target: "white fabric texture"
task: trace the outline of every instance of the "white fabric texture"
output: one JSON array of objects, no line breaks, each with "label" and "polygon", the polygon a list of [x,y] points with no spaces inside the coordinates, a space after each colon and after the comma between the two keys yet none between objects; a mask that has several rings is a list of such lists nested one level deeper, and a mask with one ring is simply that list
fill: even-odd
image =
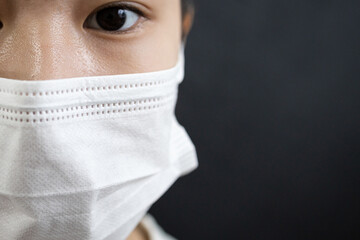
[{"label": "white fabric texture", "polygon": [[177,66],[168,70],[148,73],[75,78],[39,81],[25,81],[0,78],[0,239],[13,240],[62,240],[66,239],[87,240],[119,240],[125,239],[137,225],[152,204],[181,176],[191,171],[198,166],[195,148],[183,127],[177,122],[174,111],[176,105],[178,86],[182,82],[184,71],[184,58],[181,52]]}]

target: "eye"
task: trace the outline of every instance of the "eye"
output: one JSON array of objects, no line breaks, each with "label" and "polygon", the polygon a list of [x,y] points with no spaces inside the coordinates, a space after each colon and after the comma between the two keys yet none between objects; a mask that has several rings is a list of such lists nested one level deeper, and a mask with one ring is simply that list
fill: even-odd
[{"label": "eye", "polygon": [[86,20],[84,24],[84,27],[92,29],[95,29],[116,32],[121,32],[126,31],[132,28],[138,21],[141,16],[133,10],[129,9],[128,7],[120,6],[109,6],[111,7],[106,7],[102,9],[91,14]]}]

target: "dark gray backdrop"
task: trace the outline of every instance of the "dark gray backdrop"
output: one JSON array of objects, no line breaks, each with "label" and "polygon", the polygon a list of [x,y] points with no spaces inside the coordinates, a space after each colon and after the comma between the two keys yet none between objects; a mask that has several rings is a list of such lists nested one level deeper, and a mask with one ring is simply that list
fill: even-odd
[{"label": "dark gray backdrop", "polygon": [[155,204],[151,211],[163,227],[181,240],[206,239],[360,239],[360,73],[360,1],[342,0],[282,0],[198,0],[195,25],[187,44],[186,79],[181,86],[177,114],[180,123],[185,126],[197,147],[200,166],[196,172],[179,180],[160,201]]}]

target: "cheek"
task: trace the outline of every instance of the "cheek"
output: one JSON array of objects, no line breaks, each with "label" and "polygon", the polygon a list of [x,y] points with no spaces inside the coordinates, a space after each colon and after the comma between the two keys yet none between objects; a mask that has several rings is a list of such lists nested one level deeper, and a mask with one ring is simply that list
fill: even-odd
[{"label": "cheek", "polygon": [[166,1],[164,8],[169,10],[155,13],[156,17],[143,23],[141,28],[137,32],[126,35],[107,38],[96,36],[84,39],[86,48],[85,53],[92,55],[88,58],[96,62],[97,67],[93,68],[102,71],[98,74],[119,74],[136,73],[157,71],[171,68],[176,65],[181,44],[181,16],[180,1]]},{"label": "cheek", "polygon": [[[163,5],[154,10],[153,18],[144,22],[138,30],[128,34],[112,35],[104,33],[86,31],[70,21],[68,16],[52,17],[52,22],[44,18],[49,15],[43,15],[34,21],[28,21],[22,17],[17,20],[20,24],[3,29],[0,35],[0,76],[10,78],[36,80],[103,75],[112,75],[158,71],[171,68],[176,65],[181,44],[181,20],[180,1],[164,1]],[[26,15],[31,20],[33,15]],[[32,29],[32,25],[37,26]],[[61,26],[69,26],[65,28]]]},{"label": "cheek", "polygon": [[157,71],[171,68],[176,65],[178,58],[178,54],[181,46],[180,41],[169,41],[169,38],[164,37],[155,33],[154,32],[155,37],[134,40],[128,43],[97,44],[96,46],[88,47],[91,51],[85,51],[85,55],[91,52],[91,55],[87,58],[92,59],[88,63],[97,65],[96,69],[103,71],[103,73],[112,74],[119,74],[136,73]]},{"label": "cheek", "polygon": [[157,71],[171,68],[176,65],[181,44],[180,36],[179,38],[176,33],[170,34],[164,34],[163,31],[153,31],[152,33],[143,38],[133,39],[128,41],[112,42],[105,43],[99,39],[96,42],[88,43],[86,49],[83,49],[83,59],[86,59],[86,64],[94,65],[93,70],[102,71],[102,74],[119,74],[136,73]]}]

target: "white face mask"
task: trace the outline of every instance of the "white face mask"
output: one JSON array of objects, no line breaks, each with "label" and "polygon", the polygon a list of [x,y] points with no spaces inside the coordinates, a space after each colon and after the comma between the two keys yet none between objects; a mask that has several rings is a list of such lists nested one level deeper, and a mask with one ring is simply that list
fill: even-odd
[{"label": "white face mask", "polygon": [[178,123],[174,114],[177,97],[178,84],[183,80],[184,60],[182,52],[176,67],[163,71],[149,73],[39,81],[20,81],[0,78],[0,239],[13,240],[17,239],[36,240],[61,240],[68,239],[79,240],[126,239],[150,207],[174,182],[178,177],[191,171],[197,167],[197,160],[194,146],[183,128]]}]

